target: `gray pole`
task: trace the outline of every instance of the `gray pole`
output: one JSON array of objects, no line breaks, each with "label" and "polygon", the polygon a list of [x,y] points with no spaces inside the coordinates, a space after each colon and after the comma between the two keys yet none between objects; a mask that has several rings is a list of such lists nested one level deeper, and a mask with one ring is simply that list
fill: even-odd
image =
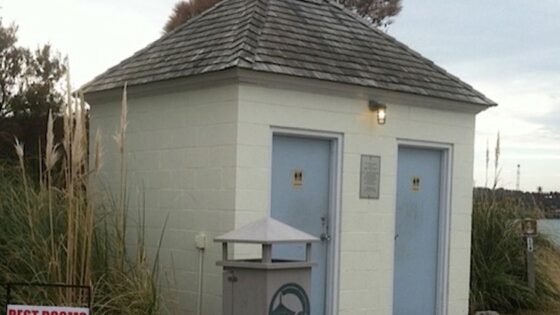
[{"label": "gray pole", "polygon": [[528,238],[527,236],[527,271],[528,285],[530,289],[534,294],[535,291],[535,270],[534,259],[533,250],[534,252],[533,243],[533,238],[529,236]]},{"label": "gray pole", "polygon": [[516,186],[516,190],[519,191],[520,189],[520,164],[517,165],[517,169]]}]

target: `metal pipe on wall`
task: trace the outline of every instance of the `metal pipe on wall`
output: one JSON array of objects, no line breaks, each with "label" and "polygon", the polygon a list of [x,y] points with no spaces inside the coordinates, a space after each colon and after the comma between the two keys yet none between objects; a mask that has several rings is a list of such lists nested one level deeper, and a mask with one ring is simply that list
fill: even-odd
[{"label": "metal pipe on wall", "polygon": [[198,279],[198,294],[197,311],[197,315],[202,315],[203,292],[203,283],[204,261],[204,249],[199,249],[199,258]]},{"label": "metal pipe on wall", "polygon": [[198,270],[198,292],[197,311],[197,315],[202,315],[203,295],[203,287],[204,265],[204,258],[206,243],[206,234],[202,233],[198,235],[197,234],[195,242],[199,253]]}]

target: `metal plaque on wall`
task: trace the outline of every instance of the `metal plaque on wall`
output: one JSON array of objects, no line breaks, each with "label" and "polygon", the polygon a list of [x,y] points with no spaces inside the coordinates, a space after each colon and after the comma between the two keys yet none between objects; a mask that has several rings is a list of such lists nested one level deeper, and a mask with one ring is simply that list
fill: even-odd
[{"label": "metal plaque on wall", "polygon": [[380,175],[380,167],[381,157],[372,155],[361,155],[360,178],[360,199],[379,199]]}]

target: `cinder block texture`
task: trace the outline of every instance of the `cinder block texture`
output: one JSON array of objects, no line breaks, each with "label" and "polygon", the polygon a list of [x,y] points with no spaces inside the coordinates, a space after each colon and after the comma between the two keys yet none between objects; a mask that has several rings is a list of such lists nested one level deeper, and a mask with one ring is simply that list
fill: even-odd
[{"label": "cinder block texture", "polygon": [[[393,275],[393,254],[395,221],[397,154],[399,140],[427,141],[452,145],[451,232],[449,242],[449,272],[448,315],[466,315],[468,308],[473,152],[475,120],[474,112],[441,109],[442,99],[433,107],[427,99],[418,99],[422,106],[415,106],[413,97],[387,96],[387,124],[377,125],[375,114],[368,110],[368,97],[359,94],[351,95],[318,89],[284,88],[255,83],[242,83],[235,81],[230,84],[177,90],[172,93],[160,93],[130,98],[126,148],[131,222],[136,220],[139,209],[146,212],[146,231],[151,252],[156,249],[163,225],[167,221],[161,253],[161,262],[164,273],[166,298],[171,309],[179,309],[181,314],[193,315],[196,310],[199,254],[194,241],[197,234],[203,232],[208,236],[208,245],[204,253],[203,296],[203,315],[221,315],[221,270],[214,265],[221,255],[220,247],[210,241],[213,237],[269,214],[272,135],[277,128],[320,131],[340,135],[342,139],[342,157],[340,227],[339,275],[338,308],[335,313],[342,314],[392,315]],[[118,187],[119,157],[111,140],[119,121],[120,98],[115,98],[91,103],[91,125],[92,135],[99,127],[105,140],[105,165],[101,182],[114,193]],[[380,199],[359,199],[360,157],[363,153],[381,156]],[[254,246],[235,246],[235,258],[249,258],[260,254]],[[384,92],[376,91],[382,99]]]},{"label": "cinder block texture", "polygon": [[[233,229],[234,225],[235,185],[237,129],[237,86],[228,85],[216,87],[136,97],[131,92],[128,102],[128,117],[127,138],[125,147],[129,203],[129,243],[134,244],[139,213],[145,213],[147,246],[150,253],[154,253],[162,236],[163,240],[160,255],[162,278],[169,313],[195,314],[198,299],[199,259],[202,252],[195,247],[195,236],[201,232],[207,235],[207,246],[204,252],[203,273],[203,311],[207,315],[221,314],[221,268],[216,267],[214,262],[221,258],[221,249],[212,242],[213,237]],[[100,182],[107,194],[115,195],[118,191],[120,167],[120,158],[112,138],[116,131],[121,110],[119,95],[111,99],[91,104],[91,131],[100,130],[103,136],[105,153],[103,170]]]}]

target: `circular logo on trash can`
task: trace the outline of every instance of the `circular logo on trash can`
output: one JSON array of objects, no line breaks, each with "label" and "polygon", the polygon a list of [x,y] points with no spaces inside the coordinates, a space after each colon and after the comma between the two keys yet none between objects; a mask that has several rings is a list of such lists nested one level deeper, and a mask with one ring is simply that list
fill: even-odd
[{"label": "circular logo on trash can", "polygon": [[293,283],[288,283],[279,288],[272,297],[269,308],[269,315],[310,315],[310,308],[309,299],[306,292],[300,285]]}]

